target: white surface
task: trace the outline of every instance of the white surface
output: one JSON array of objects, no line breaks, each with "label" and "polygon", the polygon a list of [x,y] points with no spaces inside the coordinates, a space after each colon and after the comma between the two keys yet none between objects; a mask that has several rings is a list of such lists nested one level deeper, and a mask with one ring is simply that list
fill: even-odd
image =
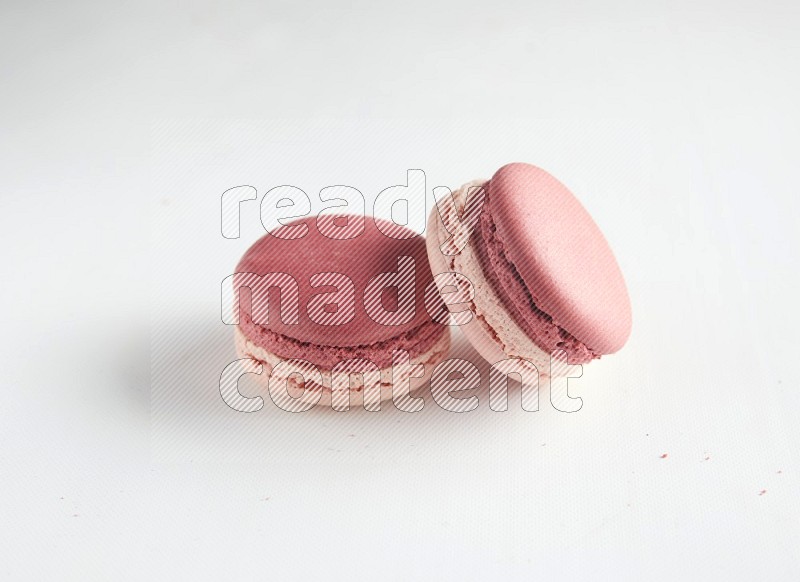
[{"label": "white surface", "polygon": [[[800,401],[796,361],[798,212],[796,159],[800,140],[797,6],[772,3],[675,3],[657,9],[635,2],[471,9],[461,4],[356,5],[352,11],[292,3],[235,7],[202,3],[187,9],[126,8],[111,11],[102,3],[49,6],[17,2],[1,7],[0,232],[4,245],[3,389],[0,404],[1,576],[8,579],[583,579],[797,579],[800,574]],[[406,168],[423,168],[431,185],[456,186],[513,159],[537,162],[573,188],[606,232],[626,274],[634,304],[634,334],[623,352],[587,367],[573,386],[585,405],[577,414],[558,413],[543,399],[540,412],[492,412],[483,393],[479,410],[462,416],[440,411],[431,401],[415,416],[392,412],[288,416],[268,403],[262,415],[224,417],[215,387],[203,384],[231,349],[215,313],[219,282],[252,239],[252,223],[237,242],[218,236],[218,196],[228,187],[251,182],[260,192],[284,182],[306,187],[312,198],[321,186],[345,182],[368,193],[403,181]],[[151,421],[149,337],[169,316],[186,337],[202,338],[195,399],[182,400],[181,422]],[[163,267],[172,256],[184,256],[173,284],[166,284]],[[174,122],[171,118],[222,119],[216,122]]]}]

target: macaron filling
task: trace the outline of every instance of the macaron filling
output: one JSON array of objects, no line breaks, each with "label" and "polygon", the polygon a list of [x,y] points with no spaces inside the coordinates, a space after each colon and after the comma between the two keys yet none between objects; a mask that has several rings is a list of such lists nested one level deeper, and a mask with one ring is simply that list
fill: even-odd
[{"label": "macaron filling", "polygon": [[556,350],[564,350],[570,364],[583,364],[601,356],[573,336],[549,315],[537,307],[535,299],[510,258],[505,245],[498,232],[492,213],[491,201],[488,197],[482,210],[478,228],[473,235],[477,241],[477,253],[486,277],[512,315],[514,319],[537,346],[549,354]]},{"label": "macaron filling", "polygon": [[392,351],[397,350],[405,350],[412,359],[430,350],[446,330],[445,326],[429,320],[392,338],[365,345],[347,346],[324,345],[301,341],[254,323],[248,314],[242,313],[240,327],[246,337],[264,349],[284,359],[296,358],[308,360],[322,370],[330,370],[341,361],[360,358],[370,360],[381,370],[392,366]]}]

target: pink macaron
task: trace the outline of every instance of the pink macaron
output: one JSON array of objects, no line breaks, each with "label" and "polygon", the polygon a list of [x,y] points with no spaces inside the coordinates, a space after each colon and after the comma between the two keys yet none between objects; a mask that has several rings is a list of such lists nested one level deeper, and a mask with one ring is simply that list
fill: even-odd
[{"label": "pink macaron", "polygon": [[623,276],[609,244],[592,218],[569,189],[547,172],[530,164],[514,163],[501,167],[491,179],[470,182],[439,202],[429,217],[427,238],[428,252],[434,274],[449,272],[461,273],[472,285],[474,295],[468,305],[475,316],[461,328],[479,353],[492,363],[511,357],[524,359],[534,363],[540,374],[551,375],[551,354],[571,364],[583,364],[622,349],[631,331],[631,305]]},{"label": "pink macaron", "polygon": [[[358,216],[322,215],[316,218],[295,221],[265,235],[248,249],[238,264],[234,278],[234,312],[239,314],[235,334],[237,350],[241,358],[249,358],[263,365],[262,379],[273,382],[282,380],[294,391],[302,389],[306,395],[319,391],[323,396],[319,403],[327,403],[334,392],[344,392],[348,398],[361,392],[372,381],[380,383],[380,400],[392,398],[392,386],[405,379],[396,376],[416,364],[424,364],[425,376],[413,377],[413,388],[418,387],[429,375],[432,368],[446,356],[450,343],[450,328],[433,320],[426,309],[426,288],[435,289],[423,237],[391,222]],[[306,366],[302,381],[296,371]],[[407,367],[396,365],[407,357]],[[286,366],[286,362],[294,362],[294,368]],[[276,379],[276,373],[286,376]]]}]

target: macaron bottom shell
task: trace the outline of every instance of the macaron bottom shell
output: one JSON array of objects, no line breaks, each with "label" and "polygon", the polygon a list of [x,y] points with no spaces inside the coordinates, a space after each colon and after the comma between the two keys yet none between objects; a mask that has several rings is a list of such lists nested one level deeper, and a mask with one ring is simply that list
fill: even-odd
[{"label": "macaron bottom shell", "polygon": [[[270,384],[283,387],[283,392],[294,392],[289,399],[284,393],[282,400],[274,402],[284,409],[289,410],[293,408],[315,406],[330,407],[334,399],[340,403],[349,397],[349,408],[362,406],[364,399],[364,376],[360,374],[351,375],[347,386],[339,386],[334,390],[332,386],[332,369],[317,367],[322,381],[321,385],[313,380],[303,383],[297,374],[275,375],[275,368],[288,359],[270,352],[256,344],[247,337],[240,326],[235,326],[235,346],[239,358],[251,358],[263,366],[262,372],[257,377],[260,384],[269,390]],[[425,373],[420,377],[411,376],[409,367],[399,367],[395,369],[391,366],[380,368],[380,393],[379,402],[391,400],[395,397],[395,385],[400,386],[408,380],[412,394],[427,383],[435,366],[447,357],[450,346],[450,330],[442,325],[442,334],[428,349],[409,359],[410,364],[423,364]],[[309,377],[314,376],[313,368],[309,367],[312,371]]]}]

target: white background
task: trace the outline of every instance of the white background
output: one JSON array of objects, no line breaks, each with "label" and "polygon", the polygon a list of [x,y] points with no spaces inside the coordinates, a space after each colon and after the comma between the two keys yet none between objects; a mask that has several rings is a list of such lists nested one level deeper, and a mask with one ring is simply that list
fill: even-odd
[{"label": "white background", "polygon": [[[40,4],[4,2],[0,11],[0,171],[0,232],[3,238],[3,381],[0,405],[0,576],[9,579],[710,579],[797,579],[800,574],[800,400],[796,362],[798,211],[796,176],[800,149],[798,8],[791,3],[739,2],[494,4],[475,9],[461,3],[349,3],[347,9],[312,3],[195,4],[170,10],[155,3],[110,9],[105,3]],[[586,367],[571,387],[585,404],[577,414],[558,413],[543,398],[540,412],[491,413],[484,391],[478,411],[462,415],[441,412],[429,398],[422,412],[278,414],[270,403],[249,417],[224,409],[214,385],[220,362],[233,358],[229,330],[217,320],[218,284],[258,233],[255,205],[245,217],[240,241],[226,241],[218,233],[219,195],[230,186],[295,184],[314,197],[321,187],[344,182],[367,195],[404,180],[407,168],[425,169],[429,186],[457,186],[514,159],[544,166],[573,189],[606,233],[627,277],[634,308],[634,332],[624,351]],[[187,380],[173,382],[176,410],[169,415],[151,412],[150,332],[172,350]],[[459,341],[454,354],[475,357]]]}]

